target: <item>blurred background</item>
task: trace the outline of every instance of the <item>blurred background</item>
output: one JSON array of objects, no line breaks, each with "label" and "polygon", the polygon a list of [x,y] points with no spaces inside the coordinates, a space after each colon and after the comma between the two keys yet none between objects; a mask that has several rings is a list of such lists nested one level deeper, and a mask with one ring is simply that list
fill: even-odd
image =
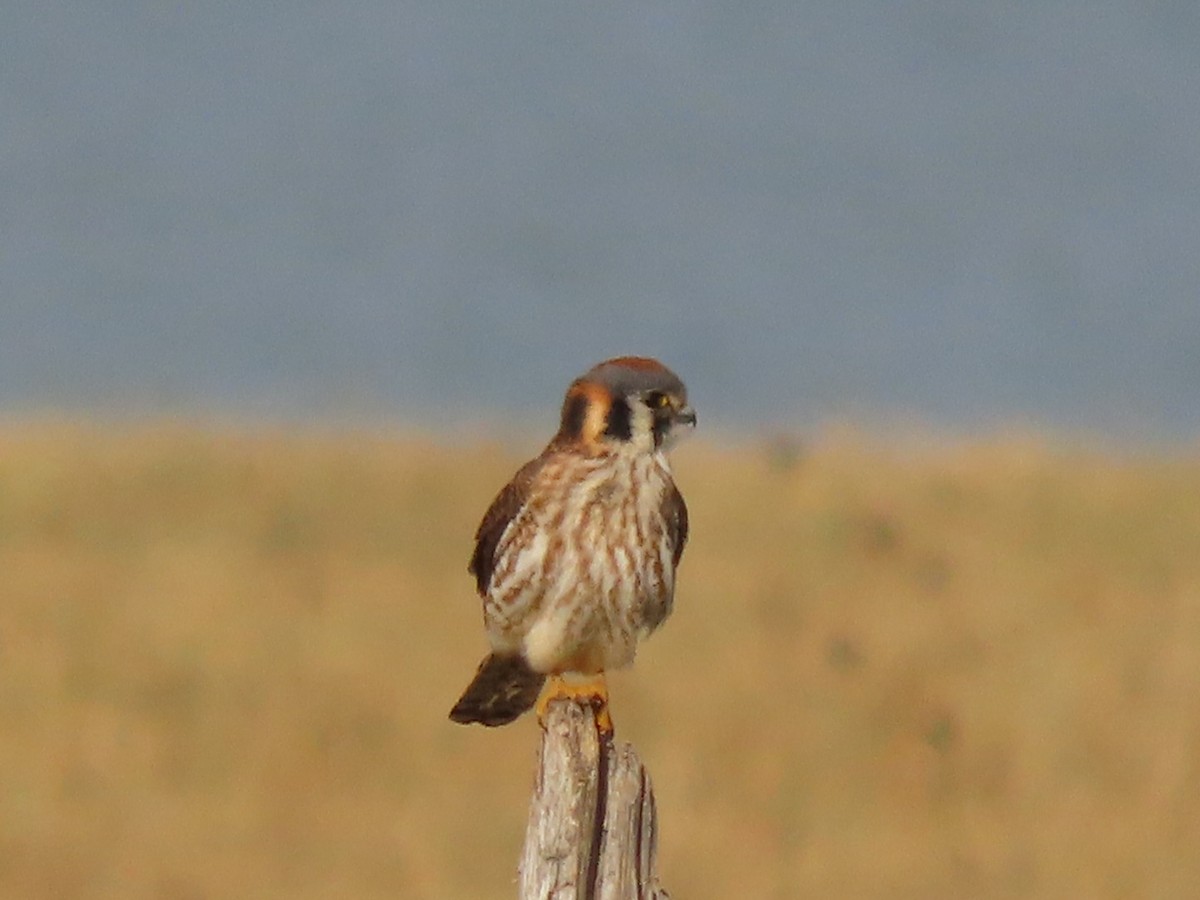
[{"label": "blurred background", "polygon": [[1184,2],[505,4],[69,4],[52,1],[0,9],[0,868],[2,897],[511,897],[538,734],[531,720],[496,732],[452,727],[444,717],[485,647],[466,564],[472,530],[497,487],[550,436],[565,384],[597,360],[626,352],[658,355],[688,382],[702,429],[675,457],[694,525],[674,619],[613,686],[618,735],[635,741],[659,788],[664,885],[688,897],[1190,897],[1200,874],[1200,465],[1194,460],[1200,412],[1200,7]]}]

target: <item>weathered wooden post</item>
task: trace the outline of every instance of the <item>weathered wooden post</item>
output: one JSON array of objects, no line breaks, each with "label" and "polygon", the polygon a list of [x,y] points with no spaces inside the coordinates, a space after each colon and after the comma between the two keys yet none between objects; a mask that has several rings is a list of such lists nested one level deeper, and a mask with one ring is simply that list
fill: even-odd
[{"label": "weathered wooden post", "polygon": [[669,900],[669,894],[659,886],[657,870],[657,816],[651,781],[630,743],[615,744],[612,734],[598,728],[595,710],[584,700],[562,698],[551,701],[543,719],[543,734],[520,871],[520,900]]}]

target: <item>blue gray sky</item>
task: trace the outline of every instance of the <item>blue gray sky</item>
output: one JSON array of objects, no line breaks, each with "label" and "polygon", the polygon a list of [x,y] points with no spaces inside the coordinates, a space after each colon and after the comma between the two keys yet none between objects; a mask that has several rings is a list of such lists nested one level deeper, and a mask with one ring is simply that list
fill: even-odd
[{"label": "blue gray sky", "polygon": [[17,416],[44,410],[307,419],[379,418],[438,427],[476,420],[552,418],[565,383],[596,360],[623,352],[659,355],[688,382],[702,419],[725,428],[808,427],[828,419],[919,421],[964,431],[1017,421],[1123,437],[1190,438],[1200,434],[1200,5],[1191,0],[1063,2],[665,2],[411,3],[377,0],[290,4],[119,2],[80,4],[48,0],[0,9],[0,412]]}]

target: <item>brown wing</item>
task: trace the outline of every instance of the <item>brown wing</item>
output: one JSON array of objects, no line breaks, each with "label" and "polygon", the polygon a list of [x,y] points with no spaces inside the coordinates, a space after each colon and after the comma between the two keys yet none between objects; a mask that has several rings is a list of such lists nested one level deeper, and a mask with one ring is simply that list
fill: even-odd
[{"label": "brown wing", "polygon": [[543,457],[539,456],[524,465],[497,495],[484,515],[475,535],[475,547],[467,570],[475,577],[478,593],[484,597],[495,563],[495,551],[507,526],[516,516],[527,501],[531,484],[543,461]]},{"label": "brown wing", "polygon": [[661,507],[661,513],[666,524],[668,536],[672,547],[672,560],[674,568],[678,566],[688,537],[688,510],[683,498],[677,487],[672,483],[671,488],[664,496]]}]

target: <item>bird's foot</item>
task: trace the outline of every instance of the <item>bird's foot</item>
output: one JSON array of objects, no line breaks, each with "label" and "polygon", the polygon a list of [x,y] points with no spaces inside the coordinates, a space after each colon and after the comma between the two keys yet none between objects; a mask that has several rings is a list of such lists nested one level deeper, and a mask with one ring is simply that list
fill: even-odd
[{"label": "bird's foot", "polygon": [[614,727],[609,710],[607,684],[603,671],[582,680],[570,680],[559,675],[550,675],[548,682],[537,703],[537,713],[539,721],[544,725],[551,704],[560,700],[571,702],[590,707],[594,714],[598,732],[604,737],[611,737],[614,732]]}]

